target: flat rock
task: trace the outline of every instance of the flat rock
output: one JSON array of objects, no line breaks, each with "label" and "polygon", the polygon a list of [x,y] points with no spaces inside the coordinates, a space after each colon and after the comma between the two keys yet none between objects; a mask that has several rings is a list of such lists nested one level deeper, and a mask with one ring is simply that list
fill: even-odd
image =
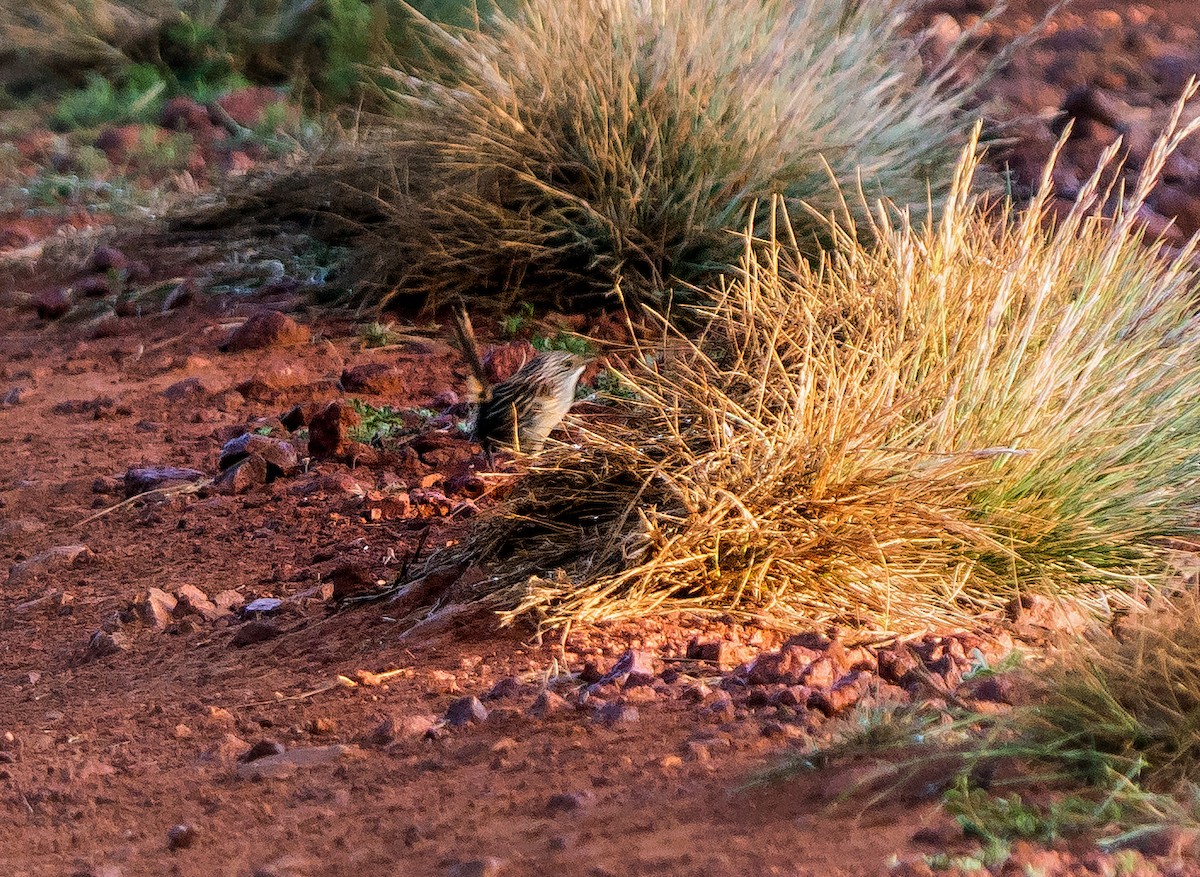
[{"label": "flat rock", "polygon": [[229,339],[219,348],[226,352],[238,352],[271,348],[293,346],[305,343],[310,339],[310,333],[308,329],[299,325],[289,316],[279,311],[269,310],[253,316],[232,332]]},{"label": "flat rock", "polygon": [[276,778],[290,776],[298,771],[335,763],[344,760],[363,757],[365,753],[356,745],[334,744],[326,746],[299,748],[240,764],[237,769],[238,776],[244,779],[255,779]]},{"label": "flat rock", "polygon": [[269,615],[278,611],[283,604],[283,600],[276,598],[257,598],[244,606],[241,613],[245,616],[254,616]]},{"label": "flat rock", "polygon": [[94,556],[92,551],[84,544],[75,544],[55,547],[10,566],[7,581],[8,586],[19,586],[59,570],[72,567]]},{"label": "flat rock", "polygon": [[408,383],[402,370],[396,366],[385,363],[376,362],[363,364],[343,371],[341,377],[341,385],[346,392],[379,395],[397,396],[404,392]]},{"label": "flat rock", "polygon": [[205,473],[194,469],[166,466],[153,466],[149,467],[135,467],[128,469],[123,478],[124,496],[128,498],[156,489],[199,481],[205,477]]},{"label": "flat rock", "polygon": [[294,446],[289,441],[255,433],[245,433],[225,443],[222,447],[218,465],[223,471],[251,456],[261,457],[267,466],[267,480],[283,475],[291,475],[299,469],[298,455]]}]

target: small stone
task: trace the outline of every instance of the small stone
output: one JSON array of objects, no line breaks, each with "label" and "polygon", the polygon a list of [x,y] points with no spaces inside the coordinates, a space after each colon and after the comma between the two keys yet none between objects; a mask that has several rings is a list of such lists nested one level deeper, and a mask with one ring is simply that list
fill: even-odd
[{"label": "small stone", "polygon": [[315,735],[323,735],[335,733],[336,728],[336,723],[331,719],[323,717],[318,717],[310,720],[305,724],[304,729],[309,733]]},{"label": "small stone", "polygon": [[631,724],[640,721],[640,715],[637,707],[615,702],[605,704],[595,711],[594,718],[599,721],[609,725]]},{"label": "small stone", "polygon": [[7,583],[10,587],[24,585],[42,576],[76,565],[93,557],[93,553],[86,545],[76,544],[55,547],[10,566]]},{"label": "small stone", "polygon": [[269,739],[263,739],[256,742],[238,758],[240,762],[247,763],[268,757],[282,754],[286,751],[286,747],[277,741]]},{"label": "small stone", "polygon": [[219,611],[224,615],[233,612],[244,603],[244,597],[238,592],[231,589],[226,589],[212,597],[212,601]]},{"label": "small stone", "polygon": [[488,690],[483,699],[488,700],[495,700],[513,697],[520,694],[524,686],[517,677],[509,676],[499,680]]},{"label": "small stone", "polygon": [[169,850],[185,849],[193,846],[197,838],[197,829],[193,826],[185,824],[178,824],[169,829],[167,835],[167,845]]},{"label": "small stone", "polygon": [[637,650],[627,650],[617,661],[609,672],[602,677],[598,684],[612,683],[631,687],[635,685],[646,685],[653,681],[656,675],[656,669],[654,663],[654,656],[648,652]]},{"label": "small stone", "polygon": [[578,791],[567,793],[557,793],[550,796],[545,808],[548,813],[567,813],[580,811],[591,805],[594,801],[594,794],[590,791]]},{"label": "small stone", "polygon": [[358,595],[370,592],[376,589],[376,577],[366,565],[352,561],[340,564],[329,572],[328,579],[333,586],[332,599],[339,601]]},{"label": "small stone", "polygon": [[449,866],[447,870],[447,877],[500,877],[507,868],[507,861],[493,857],[461,862]]},{"label": "small stone", "polygon": [[143,622],[160,629],[167,627],[173,620],[178,601],[174,596],[156,587],[152,587],[135,602],[135,609]]},{"label": "small stone", "polygon": [[225,443],[222,448],[218,463],[220,469],[225,470],[251,456],[261,457],[266,463],[268,481],[280,476],[294,474],[299,468],[298,456],[295,447],[288,441],[255,433],[245,433]]},{"label": "small stone", "polygon": [[214,391],[199,378],[195,377],[189,377],[173,383],[162,391],[162,395],[170,401],[196,400],[208,396]]},{"label": "small stone", "polygon": [[398,396],[404,393],[409,383],[401,369],[389,364],[376,362],[364,364],[342,371],[341,384],[345,392],[377,395]]},{"label": "small stone", "polygon": [[226,470],[214,481],[213,486],[219,493],[231,495],[242,494],[268,482],[268,464],[259,456],[250,456]]},{"label": "small stone", "polygon": [[129,261],[123,252],[113,247],[101,246],[94,250],[90,261],[92,270],[101,273],[111,270],[119,270],[127,267]]},{"label": "small stone", "polygon": [[673,769],[681,767],[683,763],[683,759],[677,755],[672,754],[663,757],[659,762],[660,766],[666,769]]},{"label": "small stone", "polygon": [[210,622],[225,615],[202,590],[192,584],[182,584],[175,589],[175,596],[177,601],[174,613],[177,617],[189,614],[199,615]]},{"label": "small stone", "polygon": [[349,442],[348,435],[350,429],[359,425],[361,418],[351,405],[341,401],[333,401],[313,417],[309,424],[308,451],[314,458],[335,457],[344,453]]},{"label": "small stone", "polygon": [[694,638],[688,646],[686,655],[689,659],[706,661],[712,663],[720,670],[730,670],[742,663],[747,658],[745,647],[726,640],[702,642]]},{"label": "small stone", "polygon": [[124,496],[128,498],[156,489],[196,482],[204,478],[206,473],[193,469],[165,466],[163,467],[135,467],[128,469],[123,478]]},{"label": "small stone", "polygon": [[297,748],[280,754],[268,756],[251,762],[241,764],[237,769],[238,775],[245,779],[275,778],[288,776],[300,770],[331,764],[347,759],[363,757],[364,752],[356,746],[334,744],[328,746]]},{"label": "small stone", "polygon": [[231,333],[230,338],[219,348],[226,352],[239,352],[277,347],[284,347],[306,343],[310,338],[310,331],[296,323],[291,317],[279,311],[269,310],[253,316]]},{"label": "small stone", "polygon": [[41,292],[33,300],[34,307],[39,318],[45,320],[53,320],[62,317],[70,310],[72,302],[66,292],[60,289],[53,289]]},{"label": "small stone", "polygon": [[461,727],[474,723],[482,723],[487,720],[488,712],[479,699],[473,696],[466,696],[454,700],[447,709],[445,716],[446,723],[453,727]]},{"label": "small stone", "polygon": [[274,639],[282,634],[282,630],[275,624],[269,621],[251,620],[240,626],[235,633],[231,640],[231,645],[240,648]]},{"label": "small stone", "polygon": [[256,599],[245,605],[242,609],[243,616],[261,616],[273,614],[279,611],[283,604],[283,601],[277,598],[264,597]]},{"label": "small stone", "polygon": [[367,737],[367,742],[379,745],[387,745],[399,739],[410,738],[420,738],[432,731],[437,726],[437,719],[431,715],[409,715],[396,717],[388,717],[373,729]]},{"label": "small stone", "polygon": [[0,408],[13,407],[27,400],[34,392],[32,388],[27,386],[15,386],[0,392]]},{"label": "small stone", "polygon": [[536,698],[528,711],[531,716],[538,719],[543,719],[549,716],[566,712],[571,708],[566,700],[552,691],[544,690]]},{"label": "small stone", "polygon": [[90,655],[95,658],[111,656],[127,650],[130,644],[126,635],[118,631],[111,632],[102,630],[98,630],[90,636],[87,648]]}]

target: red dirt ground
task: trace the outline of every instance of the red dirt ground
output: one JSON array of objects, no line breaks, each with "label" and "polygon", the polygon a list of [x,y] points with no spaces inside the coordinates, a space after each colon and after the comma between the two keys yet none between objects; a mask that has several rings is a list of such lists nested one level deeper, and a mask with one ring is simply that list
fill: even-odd
[{"label": "red dirt ground", "polygon": [[[743,788],[748,778],[803,740],[826,737],[835,726],[771,702],[711,708],[720,698],[672,678],[672,665],[718,684],[716,667],[681,660],[697,633],[735,643],[739,660],[780,643],[769,631],[684,619],[612,626],[572,634],[565,645],[532,642],[528,630],[497,631],[485,623],[405,637],[383,602],[335,612],[324,587],[351,563],[372,579],[391,579],[428,529],[427,550],[463,535],[456,519],[388,513],[388,485],[422,475],[326,461],[239,494],[207,492],[161,497],[88,518],[123,499],[120,478],[135,465],[190,467],[215,476],[222,442],[243,430],[269,425],[293,405],[346,397],[337,384],[345,369],[372,361],[397,365],[401,389],[368,399],[401,407],[424,406],[445,389],[461,390],[464,371],[440,328],[416,328],[426,340],[383,352],[359,349],[354,321],[301,307],[291,312],[316,338],[295,346],[225,354],[218,346],[255,305],[205,297],[177,311],[89,323],[39,320],[28,295],[51,284],[44,272],[5,278],[13,293],[0,300],[0,567],[13,569],[0,586],[0,869],[5,877],[184,875],[319,877],[323,875],[561,875],[565,877],[928,874],[924,855],[975,848],[927,794],[894,792],[873,805],[852,790],[857,768],[816,773],[766,789]],[[148,587],[173,592],[188,584],[212,597],[232,589],[243,603],[262,596],[285,599],[271,639],[239,647],[231,641],[247,626],[231,613],[178,615],[161,628],[129,611]],[[655,684],[599,693],[638,712],[611,723],[575,703],[581,682],[556,675],[607,666],[629,648],[666,659]],[[1021,845],[1002,874],[1114,874],[1115,860],[1083,843],[1047,851]],[[508,695],[484,700],[488,719],[456,729],[440,722],[456,698],[484,694],[505,679]],[[1200,874],[1192,859],[1134,857],[1135,873]],[[55,547],[80,544],[88,553],[27,575],[19,565]],[[286,756],[242,763],[246,749],[267,739],[316,764],[289,763]],[[1192,29],[1193,4],[1150,6],[1152,17]],[[532,706],[546,685],[570,702],[545,717]],[[1086,23],[1098,10],[1126,12],[1122,4],[1087,2],[1075,11]],[[198,383],[172,400],[162,392],[191,377]],[[104,656],[100,630],[115,635],[118,651]],[[51,229],[14,221],[14,234]]]}]

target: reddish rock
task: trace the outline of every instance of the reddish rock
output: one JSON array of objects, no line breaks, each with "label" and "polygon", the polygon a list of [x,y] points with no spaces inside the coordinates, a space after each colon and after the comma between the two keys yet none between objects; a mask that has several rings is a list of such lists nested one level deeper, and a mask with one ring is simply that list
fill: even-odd
[{"label": "reddish rock", "polygon": [[85,544],[55,546],[28,559],[12,564],[9,568],[7,583],[10,587],[20,586],[36,579],[76,565],[92,558],[94,554]]},{"label": "reddish rock", "polygon": [[401,739],[422,737],[434,730],[437,725],[437,719],[431,715],[406,715],[408,716],[388,717],[381,722],[366,736],[366,742],[378,745],[388,745]]},{"label": "reddish rock", "polygon": [[304,367],[289,363],[279,363],[271,365],[236,385],[234,389],[250,400],[269,403],[273,401],[282,393],[288,390],[307,385],[313,380],[313,375]]},{"label": "reddish rock", "polygon": [[190,614],[196,614],[211,622],[226,614],[216,606],[204,591],[191,584],[182,584],[175,589],[176,605],[174,609],[174,616],[179,617]]},{"label": "reddish rock", "polygon": [[212,391],[200,378],[190,377],[172,384],[163,391],[162,395],[170,401],[179,401],[187,399],[197,399],[209,395]]},{"label": "reddish rock", "polygon": [[220,349],[226,352],[238,352],[276,347],[285,347],[306,343],[311,336],[308,329],[299,325],[289,316],[279,311],[269,310],[253,316],[234,331]]},{"label": "reddish rock", "polygon": [[250,456],[224,471],[214,482],[213,486],[217,492],[225,494],[241,494],[247,492],[255,487],[266,483],[268,479],[268,467],[266,461],[258,456]]},{"label": "reddish rock", "polygon": [[346,392],[378,395],[399,396],[405,391],[408,382],[400,369],[392,365],[377,362],[364,364],[343,371],[341,378],[341,385]]},{"label": "reddish rock", "polygon": [[120,270],[126,268],[130,262],[123,252],[116,248],[108,246],[100,246],[94,250],[90,259],[90,267],[94,271],[103,273],[112,270]]},{"label": "reddish rock", "polygon": [[539,719],[543,719],[549,716],[569,711],[570,706],[565,699],[553,692],[544,689],[536,698],[528,711],[530,716]]},{"label": "reddish rock", "polygon": [[311,456],[318,458],[338,457],[344,454],[349,443],[348,432],[361,423],[361,418],[351,405],[340,400],[328,403],[309,423],[308,449]]},{"label": "reddish rock", "polygon": [[126,651],[129,646],[128,636],[118,631],[108,631],[100,630],[93,633],[89,639],[87,650],[90,656],[94,658],[106,657]]},{"label": "reddish rock", "polygon": [[270,481],[277,477],[293,474],[299,469],[299,461],[295,447],[288,441],[256,433],[245,433],[225,443],[222,448],[218,463],[220,469],[225,470],[252,456],[260,457],[266,463],[266,480]]},{"label": "reddish rock", "polygon": [[140,149],[147,127],[137,124],[129,124],[106,128],[100,132],[94,144],[96,148],[104,152],[109,162],[113,164],[125,164],[131,155]]},{"label": "reddish rock", "polygon": [[63,316],[71,309],[72,301],[63,289],[50,289],[40,293],[33,299],[33,304],[39,318],[46,320],[58,319]]}]

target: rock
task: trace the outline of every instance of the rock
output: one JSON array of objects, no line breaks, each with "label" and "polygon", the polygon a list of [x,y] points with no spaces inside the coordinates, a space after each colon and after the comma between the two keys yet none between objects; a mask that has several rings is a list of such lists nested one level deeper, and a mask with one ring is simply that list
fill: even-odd
[{"label": "rock", "polygon": [[220,592],[211,598],[216,607],[224,614],[231,613],[244,603],[244,597],[237,591],[231,589],[227,589]]},{"label": "rock", "polygon": [[694,638],[687,647],[686,658],[705,661],[714,664],[719,670],[730,670],[738,666],[748,659],[747,648],[726,640],[721,640],[702,642],[698,638]]},{"label": "rock", "polygon": [[175,589],[175,596],[177,601],[174,613],[176,617],[192,614],[199,615],[210,622],[227,614],[218,608],[204,591],[191,584],[182,584]]},{"label": "rock", "polygon": [[609,725],[615,725],[636,723],[641,719],[637,707],[615,702],[602,705],[594,714],[595,719]]},{"label": "rock", "polygon": [[258,456],[248,456],[240,462],[224,471],[213,483],[214,488],[218,493],[234,495],[245,493],[260,485],[267,483],[268,477],[268,464],[264,459]]},{"label": "rock", "polygon": [[808,706],[828,716],[836,715],[854,705],[866,693],[870,683],[870,675],[858,671],[854,671],[839,679],[827,692],[818,690],[813,692],[809,699]]},{"label": "rock", "polygon": [[193,280],[187,279],[173,288],[163,301],[162,308],[163,313],[186,306],[194,300],[196,292],[196,285]]},{"label": "rock", "polygon": [[263,739],[256,742],[237,759],[243,763],[247,763],[282,754],[287,751],[284,745],[274,740],[268,739]]},{"label": "rock", "polygon": [[191,134],[201,142],[208,142],[217,137],[217,131],[224,131],[213,125],[208,109],[190,97],[178,96],[167,101],[161,110],[159,120],[160,126],[166,130]]},{"label": "rock", "polygon": [[75,285],[75,292],[83,297],[92,298],[102,298],[111,294],[113,290],[106,276],[93,276],[85,278]]},{"label": "rock", "polygon": [[45,320],[53,320],[62,317],[70,310],[72,303],[66,292],[61,289],[43,290],[34,297],[33,304],[39,318]]},{"label": "rock", "polygon": [[237,772],[238,776],[244,779],[257,779],[274,778],[290,776],[298,771],[335,763],[349,759],[362,757],[365,753],[355,745],[333,744],[325,746],[297,748],[239,765]]},{"label": "rock", "polygon": [[87,647],[88,654],[94,658],[110,656],[127,650],[130,644],[126,635],[118,631],[109,632],[102,630],[98,630],[91,635]]},{"label": "rock", "polygon": [[283,631],[274,623],[269,621],[251,620],[240,626],[235,633],[231,640],[231,645],[240,648],[270,640],[281,635]]},{"label": "rock", "polygon": [[437,719],[431,715],[419,714],[386,718],[367,735],[367,742],[378,745],[388,745],[399,739],[418,738],[425,736],[437,726]]},{"label": "rock", "polygon": [[973,699],[986,702],[1012,705],[1016,703],[1016,687],[1013,680],[1007,676],[988,675],[973,681],[967,696]]},{"label": "rock", "polygon": [[199,758],[204,762],[212,762],[220,764],[234,764],[242,757],[249,747],[248,743],[243,739],[231,733],[226,732],[219,741],[204,751]]},{"label": "rock", "polygon": [[337,457],[345,452],[349,443],[348,432],[361,423],[361,418],[351,405],[340,400],[331,402],[311,419],[309,426],[308,451],[315,458]]},{"label": "rock", "polygon": [[488,487],[486,480],[476,472],[468,472],[455,475],[446,482],[446,494],[465,497],[469,499],[479,499],[487,492]]},{"label": "rock", "polygon": [[86,545],[78,544],[54,547],[9,567],[7,583],[10,587],[20,586],[62,569],[73,567],[93,557],[93,553]]},{"label": "rock", "polygon": [[224,352],[239,352],[277,347],[285,347],[306,343],[311,337],[308,329],[299,325],[290,317],[280,311],[268,310],[253,316],[232,332],[227,341],[219,347]]},{"label": "rock", "polygon": [[594,793],[590,791],[579,791],[567,793],[557,793],[550,796],[545,807],[547,813],[551,814],[576,812],[586,808],[594,802]]},{"label": "rock", "polygon": [[379,395],[398,396],[404,393],[408,383],[402,370],[395,366],[379,362],[363,364],[343,371],[341,377],[341,385],[346,392]]},{"label": "rock", "polygon": [[296,449],[290,442],[270,436],[253,433],[245,433],[225,443],[222,448],[218,463],[220,469],[225,470],[251,456],[257,456],[263,459],[266,464],[266,480],[270,481],[277,477],[294,474],[300,468]]},{"label": "rock", "polygon": [[167,833],[167,845],[169,850],[187,849],[194,845],[196,841],[198,832],[194,826],[186,824],[178,824],[171,827]]},{"label": "rock", "polygon": [[136,467],[128,469],[123,478],[124,494],[126,498],[164,487],[193,483],[204,478],[206,473],[191,468],[165,467]]},{"label": "rock", "polygon": [[310,403],[301,405],[296,405],[280,416],[280,422],[283,427],[292,432],[296,431],[307,426],[314,415],[319,412],[321,406]]},{"label": "rock", "polygon": [[447,709],[445,716],[446,723],[453,727],[463,727],[469,724],[486,722],[488,715],[488,711],[477,697],[467,696],[454,700]]},{"label": "rock", "polygon": [[522,691],[524,687],[518,678],[512,676],[508,676],[500,679],[490,688],[483,698],[485,700],[495,700],[509,698],[519,695]]},{"label": "rock", "polygon": [[28,386],[15,386],[6,390],[0,391],[0,408],[13,407],[27,400],[34,392],[32,388]]},{"label": "rock", "polygon": [[493,857],[488,857],[481,859],[460,862],[449,866],[446,871],[447,877],[500,877],[507,868],[507,861]]},{"label": "rock", "polygon": [[170,401],[194,400],[203,398],[211,394],[212,390],[200,379],[196,377],[190,377],[174,383],[163,390],[162,395]]},{"label": "rock", "polygon": [[242,610],[242,614],[247,617],[268,615],[276,613],[283,606],[283,601],[277,598],[258,598],[245,605]]},{"label": "rock", "polygon": [[353,562],[342,563],[329,572],[328,579],[333,586],[332,599],[338,601],[373,591],[376,587],[376,578],[365,564]]},{"label": "rock", "polygon": [[135,601],[135,609],[142,621],[155,627],[161,629],[166,627],[172,622],[178,601],[174,596],[156,587],[152,587]]},{"label": "rock", "polygon": [[639,650],[627,650],[617,661],[607,674],[602,677],[597,684],[601,685],[610,683],[632,687],[638,685],[648,685],[653,681],[656,675],[655,658],[651,653]]},{"label": "rock", "polygon": [[548,690],[543,690],[536,698],[528,711],[531,716],[538,719],[542,719],[568,711],[571,707],[566,700],[557,694]]},{"label": "rock", "polygon": [[129,260],[122,251],[110,246],[100,246],[93,251],[90,261],[90,266],[93,271],[102,273],[112,270],[120,270],[126,268],[129,264]]},{"label": "rock", "polygon": [[290,363],[278,363],[269,365],[249,378],[238,383],[234,389],[248,399],[268,403],[274,402],[280,394],[285,391],[309,384],[313,381],[313,375],[302,366]]}]

